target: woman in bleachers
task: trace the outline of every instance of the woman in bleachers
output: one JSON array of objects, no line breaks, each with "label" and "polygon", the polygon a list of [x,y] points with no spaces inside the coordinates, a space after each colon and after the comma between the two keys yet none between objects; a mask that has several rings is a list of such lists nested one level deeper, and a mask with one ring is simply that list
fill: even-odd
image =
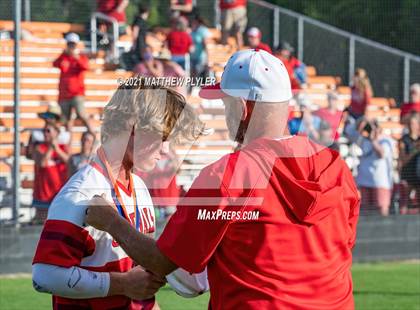
[{"label": "woman in bleachers", "polygon": [[346,134],[350,141],[356,144],[360,147],[361,151],[360,161],[357,172],[356,182],[361,193],[361,211],[365,213],[375,212],[384,216],[388,216],[391,203],[393,184],[393,159],[394,141],[390,137],[383,135],[380,126],[376,120],[369,120],[363,117],[356,121],[350,119],[348,124],[345,128]]},{"label": "woman in bleachers", "polygon": [[49,205],[65,183],[67,179],[67,169],[66,164],[69,158],[69,151],[67,145],[59,144],[58,137],[60,129],[55,122],[47,122],[43,130],[44,136],[44,141],[36,145],[33,156],[35,164],[35,170],[33,196],[33,206],[37,210],[33,222],[35,224],[42,224],[46,218],[48,211]]},{"label": "woman in bleachers", "polygon": [[357,68],[354,75],[353,80],[353,84],[351,88],[351,102],[348,111],[353,118],[357,119],[364,116],[366,110],[368,105],[369,105],[370,101],[373,96],[373,92],[370,81],[365,70],[360,68]]},{"label": "woman in bleachers", "polygon": [[133,70],[134,73],[140,75],[138,76],[147,77],[160,77],[164,76],[163,66],[162,63],[154,58],[152,49],[151,47],[147,45],[144,50],[143,53],[142,60],[138,65],[137,64]]},{"label": "woman in bleachers", "polygon": [[416,113],[411,113],[406,120],[407,133],[399,140],[399,158],[400,176],[401,180],[400,185],[400,211],[403,215],[407,213],[410,199],[414,193],[413,205],[418,208],[420,208],[420,180],[417,169],[420,164],[420,114]]}]

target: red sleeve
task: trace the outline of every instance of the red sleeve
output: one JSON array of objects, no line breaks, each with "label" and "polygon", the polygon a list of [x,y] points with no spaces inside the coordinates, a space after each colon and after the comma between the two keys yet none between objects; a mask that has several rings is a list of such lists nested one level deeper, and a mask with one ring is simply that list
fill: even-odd
[{"label": "red sleeve", "polygon": [[47,220],[42,232],[38,243],[33,261],[33,264],[38,263],[44,263],[64,267],[68,267],[80,265],[81,259],[92,254],[95,248],[94,240],[90,236],[88,231],[70,222],[62,220]]},{"label": "red sleeve", "polygon": [[53,66],[58,68],[63,72],[67,72],[69,68],[70,63],[69,62],[66,58],[66,56],[63,52],[53,63]]},{"label": "red sleeve", "polygon": [[84,71],[88,70],[89,66],[89,61],[87,56],[85,55],[80,55],[79,59],[77,59],[77,61],[78,67],[80,71]]}]

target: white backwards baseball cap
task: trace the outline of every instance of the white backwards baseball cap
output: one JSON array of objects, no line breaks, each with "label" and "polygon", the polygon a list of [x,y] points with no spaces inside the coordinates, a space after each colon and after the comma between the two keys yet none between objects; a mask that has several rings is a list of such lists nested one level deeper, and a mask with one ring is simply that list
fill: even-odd
[{"label": "white backwards baseball cap", "polygon": [[228,96],[237,97],[252,101],[269,102],[283,102],[292,99],[292,93],[289,75],[284,65],[280,59],[263,50],[257,49],[249,49],[236,52],[228,61],[224,69],[220,83],[202,88],[198,96],[204,99],[220,99]]},{"label": "white backwards baseball cap", "polygon": [[65,37],[66,42],[69,43],[78,43],[80,40],[80,38],[78,34],[71,32],[72,33],[68,33]]}]

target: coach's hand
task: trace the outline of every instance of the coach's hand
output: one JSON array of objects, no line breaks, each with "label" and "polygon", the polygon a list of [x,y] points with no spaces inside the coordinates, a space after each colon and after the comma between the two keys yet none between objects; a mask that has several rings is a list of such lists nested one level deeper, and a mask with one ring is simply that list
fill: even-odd
[{"label": "coach's hand", "polygon": [[102,196],[96,195],[90,200],[88,204],[88,208],[86,211],[86,224],[90,225],[100,230],[106,231],[108,232],[110,228],[113,223],[119,216],[111,203],[105,199],[105,194],[100,195]]},{"label": "coach's hand", "polygon": [[141,266],[138,266],[125,273],[111,273],[110,276],[111,281],[108,296],[117,295],[124,295],[132,299],[140,300],[149,298],[153,297],[156,292],[166,283],[166,280],[156,276],[149,272],[144,270]]}]

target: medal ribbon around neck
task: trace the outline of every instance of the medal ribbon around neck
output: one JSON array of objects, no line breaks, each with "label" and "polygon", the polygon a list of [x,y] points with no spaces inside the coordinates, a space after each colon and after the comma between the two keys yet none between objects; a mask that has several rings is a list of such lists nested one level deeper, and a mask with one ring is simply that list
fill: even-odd
[{"label": "medal ribbon around neck", "polygon": [[[112,186],[111,190],[113,199],[117,210],[119,214],[131,223],[129,215],[122,199],[118,185],[114,177],[110,166],[106,158],[105,152],[101,146],[97,153],[100,160],[105,168],[107,174]],[[131,172],[130,171],[129,183],[129,187],[131,190],[133,197],[133,205],[135,209],[135,225],[137,231],[140,227],[140,216],[139,211],[137,205],[136,193],[134,188],[134,184]]]}]

